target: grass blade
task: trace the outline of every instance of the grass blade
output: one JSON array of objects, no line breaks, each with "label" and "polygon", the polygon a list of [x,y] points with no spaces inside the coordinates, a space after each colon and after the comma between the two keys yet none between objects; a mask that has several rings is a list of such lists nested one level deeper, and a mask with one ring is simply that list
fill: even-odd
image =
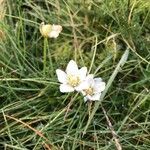
[{"label": "grass blade", "polygon": [[129,50],[128,47],[122,56],[117,66],[111,76],[110,79],[109,79],[105,89],[101,96],[100,101],[96,102],[93,110],[90,116],[89,117],[89,118],[84,130],[83,135],[86,134],[86,131],[92,120],[96,112],[99,107],[99,106],[107,93],[108,90],[114,80],[121,68],[122,66],[123,68],[123,66],[127,60],[129,54]]}]

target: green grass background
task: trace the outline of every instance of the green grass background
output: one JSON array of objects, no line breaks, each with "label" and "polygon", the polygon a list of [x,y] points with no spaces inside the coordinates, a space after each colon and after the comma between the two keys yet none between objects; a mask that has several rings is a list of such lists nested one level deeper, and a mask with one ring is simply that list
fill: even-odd
[{"label": "green grass background", "polygon": [[[105,110],[123,150],[146,150],[150,149],[150,50],[150,2],[146,0],[53,0],[6,0],[6,13],[4,21],[0,21],[0,27],[5,34],[5,38],[0,41],[0,150],[39,150],[51,148],[53,150],[57,149],[60,150],[117,150],[115,141],[112,134],[112,130],[108,126],[108,122],[102,108]],[[60,93],[59,88],[59,84],[56,75],[55,70],[59,68],[64,69],[71,59],[75,60],[80,67],[87,66],[91,73],[95,73],[95,77],[102,77],[107,84],[107,89],[98,103],[93,103],[90,110],[87,103],[84,103],[83,98],[80,94],[73,93],[67,94]],[[39,31],[39,26],[42,21],[53,24],[59,24],[63,26],[63,31],[57,39],[48,39],[47,48],[47,59],[46,74],[43,73],[43,46],[44,40]],[[89,110],[93,115],[90,119],[89,115]],[[129,54],[125,56],[127,50],[129,50]],[[120,65],[121,58],[123,61]]]}]

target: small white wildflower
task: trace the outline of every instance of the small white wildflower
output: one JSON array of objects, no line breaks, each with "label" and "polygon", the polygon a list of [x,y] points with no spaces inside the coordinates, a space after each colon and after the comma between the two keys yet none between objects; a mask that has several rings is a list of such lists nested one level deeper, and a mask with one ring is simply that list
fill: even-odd
[{"label": "small white wildflower", "polygon": [[84,84],[85,86],[83,90],[82,89],[82,93],[84,97],[84,101],[90,100],[91,101],[96,101],[100,99],[101,94],[102,90],[103,92],[105,88],[105,82],[103,82],[101,78],[94,78],[94,76],[92,75],[88,75],[85,81],[84,81],[85,83]]},{"label": "small white wildflower", "polygon": [[62,26],[60,25],[56,25],[52,24],[54,25],[48,24],[44,24],[44,22],[42,22],[40,26],[40,31],[43,37],[56,38],[57,38],[62,30]]},{"label": "small white wildflower", "polygon": [[60,91],[64,93],[67,92],[73,92],[74,90],[79,91],[81,91],[85,86],[85,82],[82,82],[85,80],[87,72],[87,68],[85,67],[80,68],[82,69],[78,69],[78,67],[75,61],[71,60],[68,64],[66,70],[66,72],[63,71],[59,69],[56,70],[56,72],[58,79],[61,84],[60,87]]}]

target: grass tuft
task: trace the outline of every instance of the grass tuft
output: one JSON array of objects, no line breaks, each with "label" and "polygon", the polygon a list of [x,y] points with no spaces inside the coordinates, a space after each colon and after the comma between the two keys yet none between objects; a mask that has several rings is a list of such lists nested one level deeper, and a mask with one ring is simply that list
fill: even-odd
[{"label": "grass tuft", "polygon": [[[114,150],[114,149],[121,150],[146,150],[150,149],[150,79],[150,29],[149,25],[150,15],[150,2],[146,0],[127,0],[79,1],[69,0],[65,1],[53,0],[38,1],[22,0],[10,0],[8,1],[0,0],[0,79],[0,149],[25,150],[33,149],[34,150],[46,149],[51,150]],[[87,66],[89,72],[95,74],[96,77],[101,77],[107,84],[99,102],[93,102],[91,106],[84,102],[82,95],[73,93],[64,94],[59,91],[59,84],[56,75],[55,70],[59,68],[65,69],[67,64],[72,59],[76,60],[80,67]],[[53,24],[59,24],[63,26],[63,30],[57,39],[47,39],[44,46],[44,39],[41,35],[39,29],[41,22]],[[43,48],[47,52],[44,59],[45,64],[43,69]]]}]

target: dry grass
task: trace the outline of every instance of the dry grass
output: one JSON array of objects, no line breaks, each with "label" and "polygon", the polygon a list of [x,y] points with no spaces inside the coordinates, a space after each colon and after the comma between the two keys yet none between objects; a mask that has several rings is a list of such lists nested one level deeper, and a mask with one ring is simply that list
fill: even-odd
[{"label": "dry grass", "polygon": [[[4,0],[0,0],[0,23],[3,22],[5,14],[6,9],[5,5],[6,1]],[[0,40],[3,39],[5,34],[4,33],[2,27],[0,27]]]}]

